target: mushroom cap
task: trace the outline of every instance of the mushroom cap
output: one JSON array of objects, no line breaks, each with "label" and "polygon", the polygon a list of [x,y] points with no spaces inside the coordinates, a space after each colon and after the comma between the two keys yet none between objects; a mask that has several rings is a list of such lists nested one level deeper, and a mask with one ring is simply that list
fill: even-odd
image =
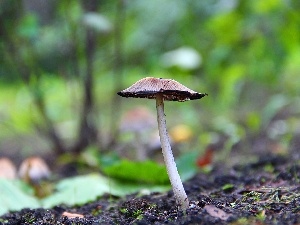
[{"label": "mushroom cap", "polygon": [[18,173],[19,173],[19,177],[28,182],[37,183],[40,181],[49,177],[51,173],[49,168],[45,161],[42,158],[33,156],[26,159],[21,163]]},{"label": "mushroom cap", "polygon": [[0,178],[13,179],[15,179],[17,175],[17,170],[15,166],[11,160],[5,157],[1,158],[0,159]]},{"label": "mushroom cap", "polygon": [[188,88],[176,81],[172,79],[167,79],[150,77],[146,77],[138,81],[128,88],[122,91],[117,93],[119,95],[123,97],[144,98],[152,99],[156,99],[156,94],[163,94],[163,99],[169,101],[178,101],[183,102],[183,101],[199,99],[207,95],[206,93],[202,94],[194,91]]}]

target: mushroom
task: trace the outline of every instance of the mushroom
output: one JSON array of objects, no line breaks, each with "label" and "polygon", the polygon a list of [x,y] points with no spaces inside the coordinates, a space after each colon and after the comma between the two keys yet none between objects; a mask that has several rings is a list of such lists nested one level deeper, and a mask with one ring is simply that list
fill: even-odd
[{"label": "mushroom", "polygon": [[169,138],[166,127],[166,122],[164,112],[164,100],[171,101],[177,101],[182,102],[188,100],[192,100],[199,99],[207,95],[207,94],[198,93],[188,88],[176,81],[171,79],[167,79],[150,77],[146,77],[138,81],[134,84],[128,88],[122,91],[117,93],[119,95],[123,97],[144,98],[152,99],[156,99],[157,117],[159,133],[160,138],[161,142],[162,151],[167,171],[172,187],[175,199],[181,210],[185,211],[189,206],[189,202],[177,169],[170,144]]},{"label": "mushroom", "polygon": [[9,158],[3,157],[4,158],[0,158],[0,178],[13,179],[15,179],[16,178],[17,170],[15,166],[11,160]]},{"label": "mushroom", "polygon": [[21,164],[18,173],[20,178],[21,178],[26,182],[32,184],[38,184],[41,180],[46,179],[50,176],[50,170],[48,166],[44,160],[42,158],[33,156],[33,157],[26,158]]},{"label": "mushroom", "polygon": [[21,164],[18,173],[19,177],[27,183],[32,187],[34,188],[35,196],[39,197],[40,198],[47,196],[50,192],[51,187],[42,181],[49,178],[51,174],[50,170],[48,166],[42,158],[35,156],[32,157],[26,158]]},{"label": "mushroom", "polygon": [[137,160],[142,161],[146,160],[148,157],[148,152],[146,148],[145,144],[143,140],[148,131],[153,129],[155,125],[155,120],[156,120],[152,113],[148,109],[144,107],[139,106],[127,112],[123,117],[121,121],[121,125],[120,127],[121,131],[128,131],[133,133],[135,137],[136,142],[135,140],[136,154]]}]

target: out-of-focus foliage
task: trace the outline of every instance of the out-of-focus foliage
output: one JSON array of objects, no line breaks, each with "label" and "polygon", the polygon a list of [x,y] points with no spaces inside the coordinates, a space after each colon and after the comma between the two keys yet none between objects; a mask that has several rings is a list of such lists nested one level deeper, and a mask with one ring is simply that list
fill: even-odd
[{"label": "out-of-focus foliage", "polygon": [[[164,167],[145,162],[131,162],[122,159],[131,145],[126,143],[136,141],[137,135],[124,134],[119,127],[121,114],[139,105],[144,105],[155,113],[155,101],[143,99],[122,99],[115,93],[146,76],[172,78],[196,91],[208,93],[207,97],[200,100],[181,103],[175,102],[166,102],[165,111],[179,170],[183,180],[191,178],[198,170],[196,163],[198,156],[204,153],[208,145],[213,151],[209,164],[217,160],[229,159],[240,163],[242,159],[249,161],[257,154],[274,153],[287,154],[293,137],[299,137],[300,89],[300,0],[203,0],[199,1],[191,0],[129,0],[74,1],[62,0],[0,0],[0,154],[10,155],[17,159],[33,152],[53,152],[62,143],[66,149],[79,139],[79,150],[88,150],[81,154],[72,155],[70,151],[59,151],[66,153],[61,159],[68,162],[81,155],[86,165],[116,177],[129,180],[157,183],[168,182]],[[162,191],[165,186],[125,183],[98,175],[87,175],[64,180],[56,185],[56,192],[39,202],[6,181],[2,184],[4,192],[12,191],[31,206],[51,206],[61,203],[81,204],[107,192],[120,196],[144,189]],[[162,161],[156,133],[148,133],[147,140],[141,143],[153,160]],[[85,143],[92,138],[83,129],[78,132],[83,124],[97,129],[93,142]],[[57,141],[57,145],[49,144],[51,138]],[[96,4],[92,11],[89,4]],[[244,153],[247,157],[235,157]],[[19,209],[14,206],[7,209]]]},{"label": "out-of-focus foliage", "polygon": [[123,180],[127,180],[132,182],[136,182],[158,184],[167,184],[169,180],[167,174],[167,172],[165,166],[159,165],[153,161],[135,162],[130,161],[126,160],[122,160],[117,163],[110,166],[108,166],[103,169],[106,175]]},{"label": "out-of-focus foliage", "polygon": [[147,185],[143,184],[141,185],[137,185],[133,183],[125,183],[119,182],[113,179],[105,177],[99,174],[89,174],[91,175],[79,176],[62,180],[56,186],[56,193],[42,200],[43,207],[52,207],[59,204],[65,204],[69,205],[84,204],[87,202],[95,200],[98,197],[106,193],[116,196],[123,196],[141,191],[147,192],[156,191],[162,192],[167,190],[170,187],[161,185]]},{"label": "out-of-focus foliage", "polygon": [[[109,121],[118,122],[119,118],[111,118],[111,105],[117,90],[115,84],[121,76],[114,74],[114,65],[119,65],[116,60],[117,27],[121,26],[122,34],[121,50],[123,61],[123,74],[124,82],[121,87],[126,87],[144,76],[150,76],[174,78],[195,90],[208,93],[209,96],[198,102],[176,103],[166,103],[166,113],[171,127],[183,122],[192,128],[197,140],[193,142],[192,148],[204,149],[205,145],[225,139],[225,149],[230,149],[248,134],[257,134],[262,131],[266,131],[272,120],[281,113],[291,117],[290,121],[298,121],[300,85],[300,5],[298,0],[268,0],[262,1],[222,0],[208,1],[180,0],[152,1],[138,0],[124,1],[118,0],[114,1],[102,0],[97,12],[86,12],[80,1],[47,1],[41,6],[45,13],[38,12],[32,5],[33,1],[0,1],[0,74],[2,90],[0,96],[0,126],[5,128],[7,134],[1,134],[4,138],[16,132],[32,133],[36,124],[42,123],[41,115],[37,113],[32,96],[25,85],[20,84],[20,74],[25,63],[30,74],[29,85],[37,88],[35,96],[44,95],[46,102],[46,112],[66,141],[76,138],[74,131],[78,126],[79,106],[82,101],[83,90],[79,83],[81,72],[85,70],[86,54],[85,50],[86,30],[91,29],[96,32],[96,39],[93,75],[94,79],[97,117],[95,123],[104,135],[101,140],[105,142],[106,138],[105,134],[110,135]],[[181,59],[186,60],[189,56],[179,49],[188,49],[195,53],[197,60],[193,67],[185,67]],[[131,100],[123,99],[120,112],[130,109],[138,101],[141,105],[143,100]],[[116,9],[122,2],[125,16],[121,25],[115,20],[120,12]],[[297,132],[294,123],[286,121],[288,133]],[[155,108],[154,103],[144,101],[147,106]],[[176,54],[176,63],[174,59],[174,49]]]},{"label": "out-of-focus foliage", "polygon": [[33,190],[24,183],[20,181],[10,180],[0,178],[0,191],[1,189],[0,196],[1,203],[0,210],[0,215],[6,213],[11,210],[20,210],[23,208],[29,207],[36,208],[40,206],[40,204],[38,200],[33,196]]},{"label": "out-of-focus foliage", "polygon": [[0,209],[0,215],[13,210],[20,210],[28,207],[32,208],[45,207],[49,208],[60,204],[73,205],[81,205],[94,200],[98,197],[108,193],[115,196],[123,196],[138,192],[144,193],[157,192],[163,192],[169,189],[168,185],[156,185],[129,183],[120,182],[110,178],[105,177],[99,174],[88,174],[90,175],[79,176],[62,180],[55,185],[55,192],[49,196],[42,199],[39,199],[33,195],[33,190],[25,183],[21,181],[15,180],[0,179],[0,198],[1,202]]}]

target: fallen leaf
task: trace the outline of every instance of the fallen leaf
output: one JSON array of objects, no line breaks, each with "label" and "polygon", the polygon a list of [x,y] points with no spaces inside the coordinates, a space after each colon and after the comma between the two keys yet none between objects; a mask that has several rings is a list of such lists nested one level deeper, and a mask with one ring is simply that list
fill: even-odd
[{"label": "fallen leaf", "polygon": [[210,216],[212,216],[220,219],[225,221],[232,215],[230,214],[229,214],[218,208],[213,205],[206,205],[204,208]]},{"label": "fallen leaf", "polygon": [[[50,208],[56,205],[62,204],[73,205],[84,204],[90,201],[94,201],[98,196],[102,196],[103,194],[108,193],[112,195],[121,196],[134,193],[143,190],[148,190],[152,192],[162,192],[170,189],[169,185],[149,185],[151,184],[126,183],[109,178],[99,174],[88,174],[64,179],[58,182],[55,186],[56,192],[41,200],[42,206],[45,208]],[[0,207],[1,205],[1,198],[0,200]]]},{"label": "fallen leaf", "polygon": [[85,217],[81,214],[66,212],[66,211],[61,215],[64,216],[65,216],[69,218],[69,219],[78,218],[83,218]]},{"label": "fallen leaf", "polygon": [[11,180],[0,178],[0,215],[1,215],[8,212],[9,211],[15,211],[20,210],[24,208],[36,208],[40,207],[40,203],[39,202],[32,194],[33,192],[32,188],[25,183],[19,180]]},{"label": "fallen leaf", "polygon": [[212,148],[210,147],[208,147],[205,151],[204,155],[199,157],[200,158],[198,158],[196,163],[198,167],[202,168],[206,166],[211,164],[212,162],[214,153]]}]

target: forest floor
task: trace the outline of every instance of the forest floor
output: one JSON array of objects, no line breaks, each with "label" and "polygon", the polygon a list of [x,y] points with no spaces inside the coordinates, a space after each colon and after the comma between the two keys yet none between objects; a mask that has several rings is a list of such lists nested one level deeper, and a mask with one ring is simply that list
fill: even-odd
[{"label": "forest floor", "polygon": [[20,211],[8,213],[0,217],[0,224],[64,224],[68,225],[83,224],[202,224],[232,224],[236,225],[243,224],[300,224],[300,170],[299,159],[292,156],[288,157],[271,155],[260,156],[257,162],[245,165],[236,165],[226,169],[223,165],[216,165],[209,174],[199,173],[184,184],[185,189],[190,200],[190,207],[185,213],[177,209],[172,192],[162,193],[154,193],[142,196],[136,194],[121,198],[109,195],[103,196],[97,200],[81,206],[57,206],[51,209],[24,209]]}]

